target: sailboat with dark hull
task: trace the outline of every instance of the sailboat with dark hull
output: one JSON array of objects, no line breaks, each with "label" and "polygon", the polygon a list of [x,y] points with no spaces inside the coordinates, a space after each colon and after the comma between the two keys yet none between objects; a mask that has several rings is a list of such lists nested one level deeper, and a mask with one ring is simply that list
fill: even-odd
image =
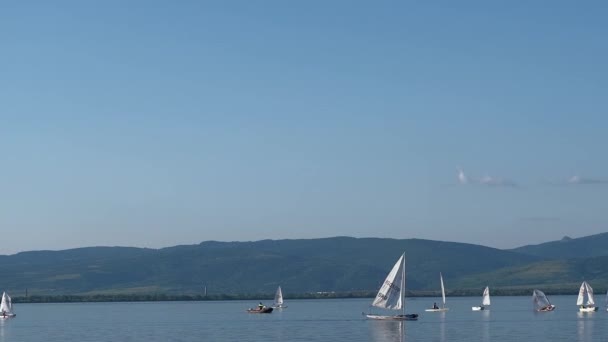
[{"label": "sailboat with dark hull", "polygon": [[397,315],[379,315],[370,313],[365,314],[367,318],[375,320],[392,320],[401,321],[418,319],[418,314],[405,314],[405,252],[399,259],[389,273],[379,291],[372,304],[372,306],[391,310],[402,310],[402,313]]}]

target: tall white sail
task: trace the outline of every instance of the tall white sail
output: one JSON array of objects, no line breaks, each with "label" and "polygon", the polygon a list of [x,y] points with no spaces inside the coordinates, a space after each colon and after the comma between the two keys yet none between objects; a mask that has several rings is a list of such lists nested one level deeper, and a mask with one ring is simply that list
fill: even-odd
[{"label": "tall white sail", "polygon": [[487,305],[491,305],[490,298],[489,287],[484,288],[483,297],[482,305],[487,306]]},{"label": "tall white sail", "polygon": [[402,290],[405,284],[405,254],[403,254],[396,263],[386,278],[375,299],[372,304],[374,306],[387,309],[399,310],[403,308],[403,301]]},{"label": "tall white sail", "polygon": [[[588,305],[592,306],[595,305],[593,294],[593,290],[589,284],[585,281],[581,284],[581,286],[579,290],[579,294],[577,300],[577,305],[579,306],[584,305],[582,304]],[[585,303],[585,296],[587,296],[587,300],[586,304]]]},{"label": "tall white sail", "polygon": [[586,290],[585,286],[586,282],[584,281],[581,285],[579,289],[579,292],[576,305],[579,306],[583,305],[584,301],[585,294]]},{"label": "tall white sail", "polygon": [[586,285],[585,285],[587,293],[587,305],[593,306],[594,304],[595,306],[593,290],[589,284],[585,282]]},{"label": "tall white sail", "polygon": [[0,305],[0,312],[11,313],[12,313],[12,302],[10,296],[4,292],[3,291],[2,299]]},{"label": "tall white sail", "polygon": [[279,286],[275,294],[274,302],[275,306],[278,306],[283,305],[283,297],[281,287]]},{"label": "tall white sail", "polygon": [[440,277],[441,289],[442,293],[443,307],[445,307],[446,302],[445,293],[444,284],[441,272],[440,273]]}]

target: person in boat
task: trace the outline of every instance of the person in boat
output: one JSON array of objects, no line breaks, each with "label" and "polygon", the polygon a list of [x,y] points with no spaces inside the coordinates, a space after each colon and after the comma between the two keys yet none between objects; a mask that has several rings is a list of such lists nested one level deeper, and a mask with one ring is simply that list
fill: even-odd
[{"label": "person in boat", "polygon": [[265,308],[265,306],[261,301],[258,305],[258,310],[261,311]]},{"label": "person in boat", "polygon": [[432,310],[433,309],[439,309],[439,308],[436,303],[437,302],[434,302]]}]

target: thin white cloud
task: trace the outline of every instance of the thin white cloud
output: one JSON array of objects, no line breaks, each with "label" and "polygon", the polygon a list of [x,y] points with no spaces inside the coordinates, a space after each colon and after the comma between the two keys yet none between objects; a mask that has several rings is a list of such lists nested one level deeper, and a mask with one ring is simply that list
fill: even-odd
[{"label": "thin white cloud", "polygon": [[546,182],[546,184],[558,186],[567,186],[588,185],[597,185],[608,184],[608,180],[604,179],[592,178],[585,177],[578,175],[574,175],[566,179],[563,179],[555,181],[550,181]]},{"label": "thin white cloud", "polygon": [[586,184],[603,184],[608,183],[608,181],[600,179],[597,179],[582,177],[578,175],[574,175],[568,179],[566,183],[569,184],[577,185]]},{"label": "thin white cloud", "polygon": [[518,187],[517,183],[513,181],[508,179],[495,177],[487,175],[479,179],[475,178],[471,178],[467,177],[463,170],[461,168],[457,168],[458,172],[457,178],[459,183],[463,185],[470,184],[477,184],[485,186],[494,187]]},{"label": "thin white cloud", "polygon": [[461,168],[457,168],[458,172],[458,182],[461,184],[466,184],[468,183],[468,179],[464,173],[464,172]]},{"label": "thin white cloud", "polygon": [[490,176],[486,175],[479,180],[479,183],[484,185],[491,186],[496,186],[513,187],[517,187],[517,185],[514,181],[507,179],[501,178],[497,178]]}]

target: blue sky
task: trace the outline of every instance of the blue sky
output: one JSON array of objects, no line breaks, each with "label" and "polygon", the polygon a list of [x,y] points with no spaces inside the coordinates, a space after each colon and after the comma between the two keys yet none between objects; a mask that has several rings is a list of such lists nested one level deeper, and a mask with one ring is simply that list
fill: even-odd
[{"label": "blue sky", "polygon": [[[0,253],[99,245],[162,247],[211,240],[247,240],[336,236],[420,238],[478,243],[503,248],[606,231],[608,206],[607,101],[608,82],[607,5],[604,1],[571,2],[549,1],[518,2],[498,1],[263,1],[5,1],[0,4],[0,230],[5,238]],[[457,175],[461,167],[467,182]]]}]

